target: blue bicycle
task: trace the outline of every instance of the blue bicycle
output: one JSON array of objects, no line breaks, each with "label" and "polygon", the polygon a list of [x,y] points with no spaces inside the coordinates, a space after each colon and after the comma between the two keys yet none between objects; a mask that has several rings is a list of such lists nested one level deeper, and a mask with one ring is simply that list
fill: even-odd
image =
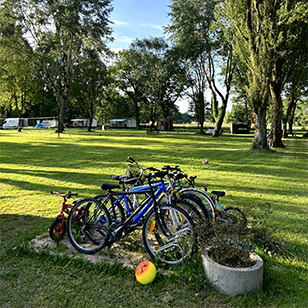
[{"label": "blue bicycle", "polygon": [[[138,225],[142,224],[142,236],[144,245],[151,258],[156,259],[167,264],[172,265],[182,264],[192,253],[195,242],[194,222],[187,212],[182,208],[171,203],[158,203],[153,185],[158,184],[153,182],[152,175],[147,176],[148,182],[148,188],[137,188],[130,191],[113,191],[121,187],[119,185],[109,184],[102,184],[102,189],[108,191],[101,200],[93,198],[80,200],[72,210],[73,213],[82,207],[83,211],[83,215],[77,223],[72,215],[69,215],[67,223],[67,234],[72,245],[79,251],[83,253],[91,254],[95,253],[119,240],[124,236],[130,234]],[[121,204],[121,200],[128,200],[127,197],[134,194],[143,195],[144,197],[139,206],[128,215],[124,216],[124,210]]]}]

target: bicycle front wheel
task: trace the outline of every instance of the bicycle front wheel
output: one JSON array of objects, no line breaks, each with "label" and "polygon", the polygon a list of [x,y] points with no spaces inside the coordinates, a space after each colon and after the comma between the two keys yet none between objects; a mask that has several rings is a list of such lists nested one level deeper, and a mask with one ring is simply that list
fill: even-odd
[{"label": "bicycle front wheel", "polygon": [[83,199],[76,203],[70,212],[67,221],[67,233],[70,241],[74,248],[80,252],[87,254],[93,254],[104,248],[107,242],[108,242],[109,236],[108,230],[111,223],[110,215],[105,206],[95,199]]},{"label": "bicycle front wheel", "polygon": [[206,214],[203,215],[206,219],[207,217],[212,220],[213,224],[215,221],[215,206],[210,196],[205,192],[200,189],[192,187],[188,187],[190,188],[184,188],[179,191],[180,195],[184,194],[193,195],[198,201],[199,202],[203,204],[202,210],[204,210],[205,208]]},{"label": "bicycle front wheel", "polygon": [[186,211],[174,205],[169,204],[160,206],[160,210],[159,217],[160,223],[158,222],[154,208],[151,209],[145,219],[143,226],[143,233],[142,233],[144,245],[151,258],[162,262],[169,265],[177,265],[181,264],[192,254],[195,242],[194,224],[192,219]]},{"label": "bicycle front wheel", "polygon": [[200,198],[197,197],[192,194],[188,194],[182,193],[184,194],[180,194],[181,201],[182,200],[183,200],[191,204],[200,214],[203,218],[208,219],[209,217],[207,209],[204,206]]}]

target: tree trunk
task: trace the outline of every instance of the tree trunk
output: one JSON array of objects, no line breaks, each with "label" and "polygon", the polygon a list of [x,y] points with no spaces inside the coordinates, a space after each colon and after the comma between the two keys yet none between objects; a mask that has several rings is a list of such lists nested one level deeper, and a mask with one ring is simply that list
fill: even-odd
[{"label": "tree trunk", "polygon": [[[285,117],[283,119],[283,138],[287,138],[288,136],[287,123],[289,123],[292,114],[294,103],[295,105],[295,101],[293,97],[291,97],[289,102],[288,105],[287,111]],[[288,133],[292,134],[292,131]]]},{"label": "tree trunk", "polygon": [[255,107],[254,110],[253,115],[253,119],[255,127],[255,131],[253,145],[255,149],[260,150],[268,149],[267,141],[266,120],[266,107]]},{"label": "tree trunk", "polygon": [[66,105],[67,103],[64,97],[63,99],[62,97],[61,102],[60,111],[58,124],[58,128],[57,132],[58,132],[58,137],[60,136],[59,134],[63,132],[64,130],[64,122],[66,114]]},{"label": "tree trunk", "polygon": [[139,109],[138,102],[134,101],[135,107],[136,124],[136,129],[139,129],[140,127],[140,114]]},{"label": "tree trunk", "polygon": [[294,118],[296,107],[296,103],[295,103],[292,108],[291,115],[288,121],[289,127],[289,135],[290,133],[293,137],[293,128]]},{"label": "tree trunk", "polygon": [[273,107],[273,122],[272,130],[273,128],[272,135],[273,139],[272,140],[272,147],[281,148],[285,147],[282,141],[282,129],[281,125],[282,121],[282,101],[280,93],[280,85],[276,83],[271,83],[270,85],[270,89]]},{"label": "tree trunk", "polygon": [[226,111],[227,104],[227,100],[223,100],[222,105],[220,108],[219,114],[216,120],[216,123],[213,135],[213,137],[218,137],[220,134],[221,129],[225,115]]},{"label": "tree trunk", "polygon": [[93,119],[91,116],[89,120],[88,132],[91,132],[92,128]]},{"label": "tree trunk", "polygon": [[[200,127],[200,134],[203,134],[204,132],[204,122],[200,122],[202,123],[198,123],[199,128]],[[200,126],[199,126],[199,125],[200,125]]]}]

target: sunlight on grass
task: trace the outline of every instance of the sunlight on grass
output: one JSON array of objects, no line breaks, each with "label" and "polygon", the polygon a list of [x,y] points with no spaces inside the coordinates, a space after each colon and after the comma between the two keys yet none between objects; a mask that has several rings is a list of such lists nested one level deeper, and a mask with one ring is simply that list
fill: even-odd
[{"label": "sunlight on grass", "polygon": [[[45,229],[60,210],[60,199],[50,194],[52,190],[63,193],[68,191],[77,192],[80,197],[90,197],[103,192],[100,188],[101,183],[117,183],[110,177],[125,174],[127,165],[126,158],[130,156],[137,160],[144,167],[152,166],[158,168],[168,165],[179,165],[188,175],[197,175],[197,184],[208,186],[208,191],[217,190],[225,190],[227,195],[220,199],[224,207],[233,206],[243,209],[257,207],[264,210],[269,203],[272,213],[264,225],[275,231],[275,237],[284,243],[284,247],[293,254],[295,258],[284,258],[260,251],[267,264],[265,287],[269,301],[273,301],[277,307],[286,307],[295,299],[304,297],[303,280],[308,269],[307,257],[308,253],[308,209],[307,205],[308,195],[308,141],[299,137],[284,140],[286,148],[260,153],[251,151],[252,135],[235,136],[227,133],[218,138],[200,135],[194,131],[182,129],[174,132],[147,135],[145,131],[114,130],[104,131],[96,130],[90,133],[80,129],[70,129],[70,134],[64,133],[59,139],[53,130],[38,131],[27,129],[20,133],[13,131],[0,131],[1,148],[0,153],[0,216],[5,217],[1,226],[7,230],[1,236],[14,239],[14,243],[30,238]],[[13,224],[16,219],[22,223],[23,231]],[[31,225],[32,220],[42,219],[42,225]],[[289,298],[284,306],[283,302],[284,291]],[[208,160],[210,164],[201,164],[204,159]]]}]

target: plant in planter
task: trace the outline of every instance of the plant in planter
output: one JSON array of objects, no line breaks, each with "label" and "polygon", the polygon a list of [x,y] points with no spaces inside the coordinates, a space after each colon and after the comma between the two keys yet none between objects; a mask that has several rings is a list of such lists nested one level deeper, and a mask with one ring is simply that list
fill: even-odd
[{"label": "plant in planter", "polygon": [[261,290],[263,281],[263,262],[261,258],[253,252],[252,245],[255,239],[253,228],[244,226],[238,223],[230,223],[217,220],[214,225],[209,221],[204,221],[196,225],[196,231],[198,235],[198,242],[203,251],[202,255],[205,272],[210,283],[217,288],[219,292],[232,296],[245,293],[250,291]]}]

